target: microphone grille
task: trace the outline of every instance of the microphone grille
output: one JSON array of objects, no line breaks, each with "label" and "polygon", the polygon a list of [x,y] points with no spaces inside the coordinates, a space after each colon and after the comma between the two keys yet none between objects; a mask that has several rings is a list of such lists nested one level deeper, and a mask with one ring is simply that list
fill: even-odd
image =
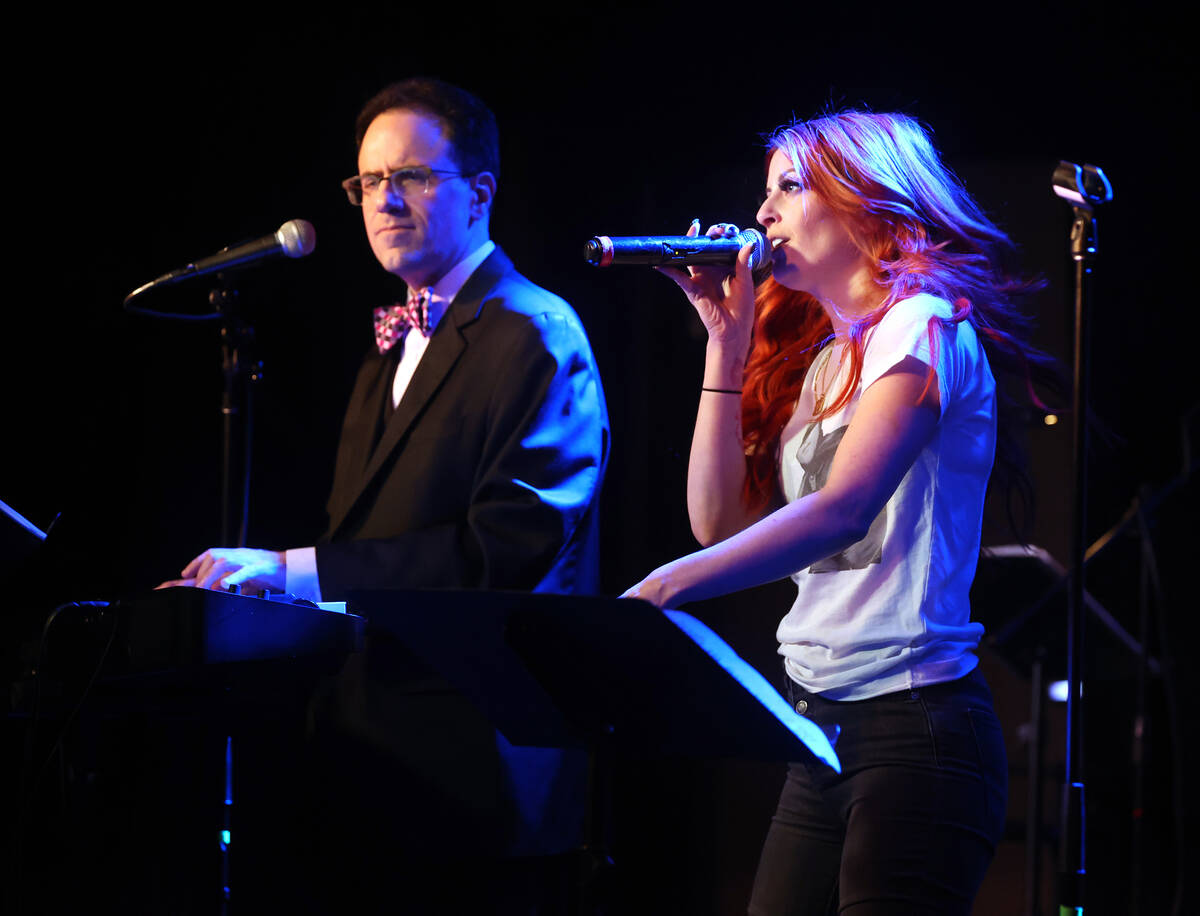
[{"label": "microphone grille", "polygon": [[766,238],[756,229],[745,229],[735,237],[740,246],[753,243],[754,247],[748,261],[748,265],[751,270],[756,270],[765,262],[770,253]]},{"label": "microphone grille", "polygon": [[314,250],[316,242],[315,230],[310,222],[300,219],[295,219],[284,223],[276,233],[276,237],[282,248],[285,255],[290,258],[298,258],[306,256]]}]

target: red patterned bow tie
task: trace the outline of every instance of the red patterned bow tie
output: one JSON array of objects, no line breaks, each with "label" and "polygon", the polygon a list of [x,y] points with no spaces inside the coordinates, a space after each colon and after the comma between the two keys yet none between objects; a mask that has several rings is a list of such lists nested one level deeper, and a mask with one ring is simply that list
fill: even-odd
[{"label": "red patterned bow tie", "polygon": [[389,308],[379,307],[374,310],[374,322],[375,338],[380,354],[385,354],[413,328],[417,329],[422,335],[428,337],[431,332],[428,319],[428,310],[430,295],[428,288],[411,291],[406,303],[395,303]]}]

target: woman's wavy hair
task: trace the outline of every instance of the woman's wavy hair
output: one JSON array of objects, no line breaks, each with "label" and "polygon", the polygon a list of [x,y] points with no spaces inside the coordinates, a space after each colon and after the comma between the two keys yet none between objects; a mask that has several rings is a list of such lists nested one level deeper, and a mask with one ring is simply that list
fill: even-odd
[{"label": "woman's wavy hair", "polygon": [[[1016,246],[975,204],[958,179],[944,166],[925,129],[907,115],[846,111],[782,126],[767,136],[767,162],[777,150],[787,155],[802,187],[812,190],[842,224],[873,267],[879,306],[850,327],[848,378],[819,414],[820,419],[837,412],[851,399],[861,379],[865,335],[895,303],[919,293],[930,293],[954,304],[950,319],[932,318],[928,334],[935,355],[939,328],[968,320],[976,329],[995,373],[1021,377],[1033,403],[1042,408],[1033,387],[1034,380],[1058,388],[1054,360],[1028,344],[1029,322],[1018,306],[1042,284],[1015,272]],[[747,474],[743,497],[748,506],[762,506],[774,492],[780,437],[799,397],[807,367],[833,331],[819,303],[810,294],[788,290],[769,278],[757,288],[754,337],[745,372],[742,408]],[[1027,521],[1031,490],[1014,420],[1029,412],[998,387],[1000,422],[994,480],[1007,491],[1010,523],[1019,508]]]}]

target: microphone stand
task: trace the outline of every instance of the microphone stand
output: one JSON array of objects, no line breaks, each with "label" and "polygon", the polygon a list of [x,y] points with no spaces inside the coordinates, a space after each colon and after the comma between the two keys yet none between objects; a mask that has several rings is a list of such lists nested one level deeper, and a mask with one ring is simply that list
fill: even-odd
[{"label": "microphone stand", "polygon": [[[221,403],[222,423],[221,501],[221,543],[242,547],[246,545],[249,514],[250,481],[252,462],[255,383],[261,379],[262,364],[254,356],[255,333],[253,326],[243,320],[237,308],[238,294],[223,274],[218,274],[219,285],[210,292],[209,301],[220,316],[223,386]],[[235,472],[235,462],[239,443],[241,447],[240,480]]]},{"label": "microphone stand", "polygon": [[1059,861],[1059,916],[1083,916],[1086,872],[1086,812],[1083,755],[1081,668],[1084,657],[1084,599],[1088,433],[1086,423],[1089,387],[1090,323],[1093,267],[1097,251],[1094,207],[1112,199],[1112,187],[1099,167],[1061,161],[1053,176],[1053,191],[1072,205],[1074,216],[1070,234],[1070,253],[1075,266],[1075,324],[1074,353],[1073,446],[1075,480],[1071,543],[1067,649],[1068,689],[1066,727],[1066,770],[1062,798]]},{"label": "microphone stand", "polygon": [[[221,403],[222,423],[221,506],[221,543],[246,547],[249,512],[250,481],[252,461],[255,383],[261,379],[262,364],[254,356],[254,327],[244,320],[238,310],[238,292],[228,281],[224,273],[218,273],[218,285],[210,291],[209,302],[220,316],[223,386]],[[225,745],[224,790],[220,839],[221,889],[219,913],[224,916],[229,912],[232,893],[230,840],[232,824],[233,736],[227,735]],[[240,494],[234,493],[235,477],[234,464],[239,437],[241,442]],[[237,541],[232,541],[235,516],[237,520]]]},{"label": "microphone stand", "polygon": [[[130,313],[158,319],[193,322],[220,321],[223,387],[221,402],[222,424],[222,451],[220,481],[221,497],[221,544],[245,547],[249,513],[249,493],[253,435],[253,384],[261,378],[262,363],[252,357],[255,333],[253,327],[242,320],[237,308],[238,291],[230,285],[224,272],[216,273],[218,285],[209,291],[208,301],[215,311],[203,314],[187,314],[163,312],[134,305],[133,299],[158,286],[177,282],[178,277],[163,284],[163,277],[137,288],[124,299],[123,307]],[[234,462],[239,436],[241,440],[241,467],[240,498],[234,501]]]},{"label": "microphone stand", "polygon": [[[253,356],[254,330],[237,312],[237,292],[227,281],[225,272],[279,255],[294,258],[306,257],[315,247],[315,229],[305,220],[289,220],[272,235],[237,246],[227,248],[210,257],[189,264],[184,268],[162,276],[134,290],[124,299],[124,308],[132,313],[173,320],[196,321],[219,320],[222,346],[223,393],[221,407],[223,418],[223,437],[221,483],[221,544],[244,547],[247,537],[253,420],[253,385],[261,376],[261,364]],[[210,292],[209,301],[216,311],[203,315],[189,315],[158,312],[132,305],[134,299],[152,289],[215,273],[219,284]],[[238,434],[242,437],[240,498],[234,495],[234,458]],[[234,516],[238,519],[236,542],[234,536]]]}]

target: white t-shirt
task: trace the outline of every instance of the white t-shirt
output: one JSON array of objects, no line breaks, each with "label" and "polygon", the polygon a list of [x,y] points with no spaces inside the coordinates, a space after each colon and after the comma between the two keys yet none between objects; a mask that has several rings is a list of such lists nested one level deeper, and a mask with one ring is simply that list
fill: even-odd
[{"label": "white t-shirt", "polygon": [[934,322],[935,353],[931,354],[928,329],[931,316],[951,317],[951,305],[937,297],[921,294],[895,304],[866,336],[861,383],[844,409],[818,423],[810,422],[819,394],[832,401],[841,392],[850,361],[840,340],[827,345],[810,366],[795,412],[781,435],[780,478],[784,495],[790,502],[824,486],[838,445],[866,388],[909,355],[935,368],[941,415],[932,438],[912,465],[862,541],[793,575],[799,595],[776,631],[788,675],[808,690],[835,699],[860,699],[962,677],[978,664],[974,652],[984,628],[970,621],[969,593],[979,552],[984,498],[995,450],[995,382],[974,328],[965,320],[945,328]]}]

